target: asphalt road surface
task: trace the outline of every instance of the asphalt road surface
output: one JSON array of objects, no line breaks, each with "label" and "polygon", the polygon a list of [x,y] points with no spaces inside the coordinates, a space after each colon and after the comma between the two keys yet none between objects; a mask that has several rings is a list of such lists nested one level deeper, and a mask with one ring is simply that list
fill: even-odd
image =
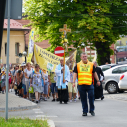
[{"label": "asphalt road surface", "polygon": [[[59,102],[51,102],[51,100],[52,98],[47,101],[40,101],[42,102],[38,104],[38,108],[30,110],[18,111],[13,111],[9,112],[9,117],[28,117],[34,119],[42,119],[47,118],[53,120],[56,126],[57,127],[99,127],[114,127],[112,126],[119,127],[126,127],[127,125],[127,101],[109,98],[106,97],[110,95],[105,92],[104,93],[106,98],[102,101],[100,100],[96,100],[95,103],[95,116],[90,116],[92,115],[88,113],[88,116],[84,117],[82,115],[82,108],[80,100],[77,100],[77,102],[74,102],[66,104],[59,104]],[[4,112],[0,112],[0,116],[3,116],[3,118],[5,114]],[[121,94],[124,96],[127,96],[126,93]],[[116,96],[118,97],[118,93]],[[109,96],[113,96],[115,95],[111,95]]]}]

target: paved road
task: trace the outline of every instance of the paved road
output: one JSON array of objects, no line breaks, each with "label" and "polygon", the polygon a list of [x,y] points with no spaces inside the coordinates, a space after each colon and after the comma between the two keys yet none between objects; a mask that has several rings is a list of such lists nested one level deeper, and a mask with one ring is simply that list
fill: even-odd
[{"label": "paved road", "polygon": [[[127,112],[126,114],[127,108],[127,101],[120,100],[116,99],[108,98],[108,96],[114,96],[113,94],[111,95],[105,93],[105,97],[106,97],[103,101],[99,100],[96,100],[95,103],[95,110],[96,116],[94,117],[89,114],[88,115],[87,117],[82,117],[82,109],[81,104],[79,100],[76,103],[74,102],[66,104],[60,104],[57,102],[51,102],[51,99],[50,99],[46,102],[42,101],[39,105],[38,103],[39,107],[40,108],[29,110],[13,112],[9,112],[9,117],[19,116],[22,117],[29,117],[34,119],[37,118],[45,118],[52,119],[55,123],[56,127],[98,127],[113,127],[111,126],[120,127],[125,127],[127,126],[127,122],[126,117],[127,119]],[[4,116],[4,112],[0,112],[0,116]],[[126,96],[127,93],[123,93],[125,94],[120,94],[120,96],[122,95]],[[119,94],[115,95],[118,96],[118,95]]]}]

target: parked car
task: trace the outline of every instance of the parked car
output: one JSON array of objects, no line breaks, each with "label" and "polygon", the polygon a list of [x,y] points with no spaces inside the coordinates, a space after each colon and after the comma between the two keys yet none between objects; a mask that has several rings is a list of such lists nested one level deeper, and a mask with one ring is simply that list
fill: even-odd
[{"label": "parked car", "polygon": [[120,75],[120,79],[118,85],[119,89],[125,91],[127,91],[127,72],[124,73]]},{"label": "parked car", "polygon": [[116,66],[127,64],[126,62],[118,62],[118,64],[108,64],[99,66],[102,70],[103,72],[107,70]]},{"label": "parked car", "polygon": [[118,86],[119,81],[120,77],[121,74],[125,72],[127,72],[127,64],[123,64],[125,65],[118,65],[105,71],[104,72],[105,79],[104,80],[102,83],[103,89],[107,90],[109,94],[110,93],[111,94],[119,92],[125,92],[121,90],[120,90]]},{"label": "parked car", "polygon": [[103,72],[117,65],[115,64],[107,64],[105,65],[98,66],[102,69]]}]

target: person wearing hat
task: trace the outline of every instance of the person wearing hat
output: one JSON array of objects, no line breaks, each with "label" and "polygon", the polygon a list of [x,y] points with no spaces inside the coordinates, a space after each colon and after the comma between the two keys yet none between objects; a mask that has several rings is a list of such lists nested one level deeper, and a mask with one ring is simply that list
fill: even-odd
[{"label": "person wearing hat", "polygon": [[4,94],[5,87],[6,75],[4,66],[1,70],[1,82],[2,94]]}]

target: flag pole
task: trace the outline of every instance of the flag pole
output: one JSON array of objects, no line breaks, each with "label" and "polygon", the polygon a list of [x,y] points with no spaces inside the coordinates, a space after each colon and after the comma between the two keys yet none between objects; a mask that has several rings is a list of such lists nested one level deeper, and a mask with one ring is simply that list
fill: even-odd
[{"label": "flag pole", "polygon": [[65,45],[64,48],[64,64],[63,77],[63,81],[64,83],[65,71]]}]

